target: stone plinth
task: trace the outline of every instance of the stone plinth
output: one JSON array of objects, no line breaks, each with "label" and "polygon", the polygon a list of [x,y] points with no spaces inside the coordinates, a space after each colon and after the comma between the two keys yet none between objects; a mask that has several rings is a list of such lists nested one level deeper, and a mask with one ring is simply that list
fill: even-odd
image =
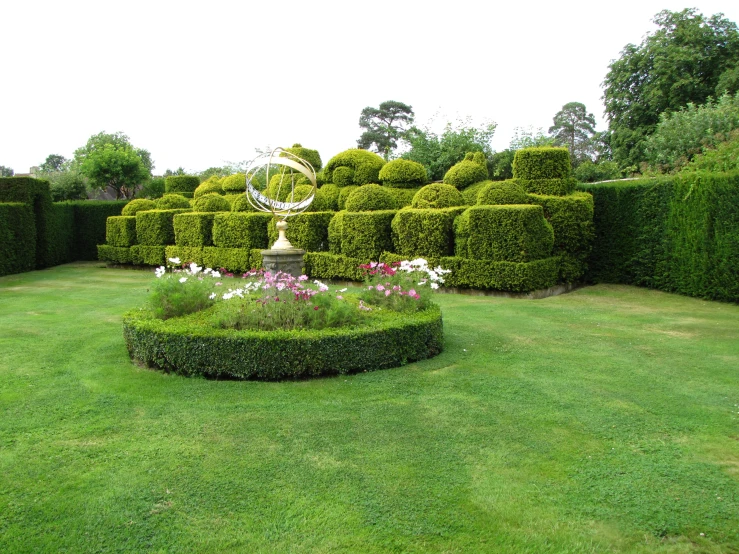
[{"label": "stone plinth", "polygon": [[303,262],[305,251],[301,249],[296,249],[278,249],[262,250],[261,253],[263,260],[263,265],[264,269],[273,273],[280,271],[290,274],[294,277],[298,277],[302,274]]}]

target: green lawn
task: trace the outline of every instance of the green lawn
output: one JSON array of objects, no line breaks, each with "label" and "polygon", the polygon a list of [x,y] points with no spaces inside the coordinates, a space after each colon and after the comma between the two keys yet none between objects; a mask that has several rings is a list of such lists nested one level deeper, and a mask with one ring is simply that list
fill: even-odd
[{"label": "green lawn", "polygon": [[633,287],[598,286],[539,301],[459,295],[438,295],[444,311],[446,350],[439,357],[400,368],[343,377],[276,383],[192,380],[136,367],[129,361],[121,334],[121,313],[144,302],[153,273],[106,269],[94,262],[0,278],[0,552],[533,552],[739,552],[739,306],[708,302]]}]

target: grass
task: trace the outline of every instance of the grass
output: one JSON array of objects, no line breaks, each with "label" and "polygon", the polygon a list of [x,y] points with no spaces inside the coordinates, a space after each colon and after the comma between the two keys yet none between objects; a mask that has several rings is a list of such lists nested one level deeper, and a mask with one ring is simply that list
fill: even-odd
[{"label": "grass", "polygon": [[739,307],[624,286],[598,286],[539,301],[440,294],[445,319],[446,351],[436,358],[401,368],[343,377],[279,383],[193,380],[139,368],[128,360],[121,334],[121,313],[144,302],[151,273],[106,269],[88,262],[0,278],[0,551],[5,552],[605,552],[739,552]]}]

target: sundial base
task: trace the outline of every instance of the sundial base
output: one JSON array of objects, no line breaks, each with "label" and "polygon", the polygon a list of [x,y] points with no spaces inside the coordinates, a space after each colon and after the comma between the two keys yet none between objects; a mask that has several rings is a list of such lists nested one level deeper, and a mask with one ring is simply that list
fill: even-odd
[{"label": "sundial base", "polygon": [[280,271],[291,275],[296,278],[303,274],[303,262],[305,250],[292,248],[294,249],[270,249],[261,251],[264,269],[273,273]]}]

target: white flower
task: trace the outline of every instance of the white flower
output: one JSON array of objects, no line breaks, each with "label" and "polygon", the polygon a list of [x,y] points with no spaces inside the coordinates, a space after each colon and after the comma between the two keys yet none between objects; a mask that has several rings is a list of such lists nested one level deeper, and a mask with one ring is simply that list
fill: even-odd
[{"label": "white flower", "polygon": [[167,260],[173,264],[178,265],[182,264],[181,263],[181,260],[177,257],[173,257],[175,258],[170,258]]},{"label": "white flower", "polygon": [[220,272],[216,271],[212,271],[211,274],[212,277],[216,278],[220,278],[221,276]]},{"label": "white flower", "polygon": [[439,284],[434,282],[435,283],[431,283],[430,286],[433,289],[437,289],[439,288]]},{"label": "white flower", "polygon": [[183,277],[179,279],[180,284],[181,283],[185,283],[187,281],[187,277]]},{"label": "white flower", "polygon": [[155,270],[155,274],[157,278],[161,278],[166,272],[166,270],[164,266],[160,266]]},{"label": "white flower", "polygon": [[344,288],[337,291],[340,293],[342,293],[347,291],[347,288]]},{"label": "white flower", "polygon": [[194,262],[192,262],[189,267],[191,275],[195,275],[198,273],[202,270],[202,267],[200,267]]},{"label": "white flower", "polygon": [[217,293],[212,293],[209,295],[209,299],[213,300],[214,298],[215,300],[216,294]]}]

